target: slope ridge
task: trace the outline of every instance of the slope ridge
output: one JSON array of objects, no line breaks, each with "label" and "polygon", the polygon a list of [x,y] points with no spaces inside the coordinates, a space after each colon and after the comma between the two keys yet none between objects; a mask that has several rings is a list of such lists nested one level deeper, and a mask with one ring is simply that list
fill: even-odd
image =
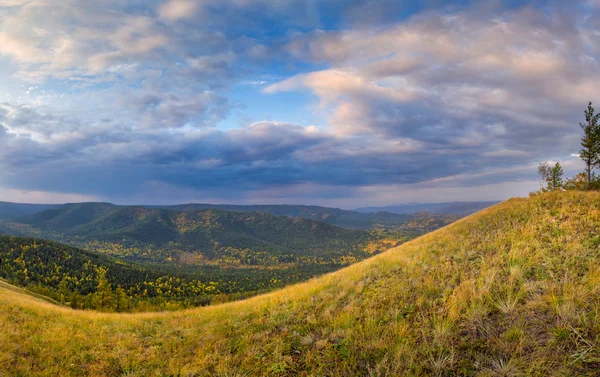
[{"label": "slope ridge", "polygon": [[0,374],[120,376],[171,375],[228,376],[262,375],[275,376],[342,375],[347,376],[444,375],[596,375],[600,362],[600,193],[550,193],[528,199],[512,199],[365,261],[305,283],[242,302],[180,312],[124,315],[77,312],[40,302],[0,287]]}]

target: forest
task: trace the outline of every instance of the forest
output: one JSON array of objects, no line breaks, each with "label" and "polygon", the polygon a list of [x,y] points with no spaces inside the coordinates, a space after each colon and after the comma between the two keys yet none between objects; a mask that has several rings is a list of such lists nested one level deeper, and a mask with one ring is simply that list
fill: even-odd
[{"label": "forest", "polygon": [[[453,222],[459,216],[421,213],[408,216],[379,214],[368,218],[402,218],[402,222],[388,228],[383,227],[369,230],[347,229],[312,219],[273,215],[265,212],[232,212],[214,209],[199,210],[187,208],[181,210],[114,205],[107,203],[79,203],[57,206],[14,219],[0,221],[0,232],[11,236],[0,237],[0,278],[74,308],[121,312],[180,309],[242,299],[334,271],[382,252],[425,233]],[[333,216],[338,210],[329,209],[327,213]],[[343,210],[340,216],[347,218]]]},{"label": "forest", "polygon": [[93,252],[38,239],[0,236],[0,277],[11,283],[48,297],[77,309],[92,309],[123,312],[158,310],[173,310],[241,299],[245,298],[334,270],[343,266],[334,264],[262,269],[177,268],[170,266],[143,265],[123,261]]}]

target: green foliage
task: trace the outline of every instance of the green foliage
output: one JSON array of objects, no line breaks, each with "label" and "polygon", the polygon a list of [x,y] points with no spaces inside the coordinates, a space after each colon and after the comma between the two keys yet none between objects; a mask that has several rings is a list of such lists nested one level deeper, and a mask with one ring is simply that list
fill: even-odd
[{"label": "green foliage", "polygon": [[569,178],[563,182],[563,170],[558,161],[552,168],[547,162],[541,163],[538,167],[538,172],[542,178],[542,189],[538,192],[530,193],[533,195],[550,191],[554,191],[564,189],[569,191],[580,190],[600,190],[600,179],[592,169],[600,168],[600,113],[595,115],[595,110],[590,101],[585,112],[585,123],[580,123],[583,133],[581,140],[581,149],[578,156],[585,162],[586,168],[585,172],[578,174],[574,177]]},{"label": "green foliage", "polygon": [[[381,244],[382,234],[378,231],[371,232],[341,228],[317,221],[252,212],[229,212],[212,210],[192,211],[180,211],[134,207],[117,207],[100,203],[84,203],[55,210],[42,212],[22,219],[3,223],[6,233],[50,239],[122,258],[130,261],[226,267],[259,267],[295,264],[346,265],[342,258],[360,260],[372,255],[363,251],[372,244]],[[418,214],[411,216],[411,220],[394,229],[393,234],[403,233],[398,238],[412,237],[448,224],[458,217],[450,215],[426,215]]]},{"label": "green foliage", "polygon": [[554,191],[562,189],[564,185],[563,180],[563,175],[564,173],[560,163],[556,162],[556,164],[552,167],[546,162],[539,164],[538,171],[544,183],[545,183],[545,187],[541,187],[543,191]]},{"label": "green foliage", "polygon": [[175,268],[158,267],[154,265],[140,265],[121,261],[95,253],[43,240],[0,236],[0,277],[14,284],[45,295],[75,309],[95,309],[105,311],[127,311],[168,310],[211,304],[214,300],[221,302],[237,300],[303,280],[340,268],[343,264],[311,265],[262,269]]},{"label": "green foliage", "polygon": [[582,191],[590,189],[596,191],[600,190],[600,177],[593,171],[590,178],[590,182],[588,182],[588,177],[586,173],[580,173],[566,180],[563,186],[564,190],[575,191]]},{"label": "green foliage", "polygon": [[588,107],[585,111],[585,116],[586,120],[585,123],[580,123],[580,125],[583,130],[584,134],[581,140],[581,146],[582,148],[579,153],[580,158],[586,163],[586,169],[588,188],[590,188],[592,169],[598,167],[600,164],[600,126],[597,124],[600,118],[600,114],[596,114],[591,102],[589,102]]},{"label": "green foliage", "polygon": [[363,213],[355,211],[351,211],[334,208],[316,206],[296,205],[224,205],[202,204],[185,204],[164,207],[167,209],[185,211],[194,211],[211,209],[238,212],[261,212],[268,213],[273,215],[314,220],[341,227],[351,229],[360,229],[364,230],[381,229],[386,229],[390,230],[398,228],[412,219],[411,215],[386,212]]}]

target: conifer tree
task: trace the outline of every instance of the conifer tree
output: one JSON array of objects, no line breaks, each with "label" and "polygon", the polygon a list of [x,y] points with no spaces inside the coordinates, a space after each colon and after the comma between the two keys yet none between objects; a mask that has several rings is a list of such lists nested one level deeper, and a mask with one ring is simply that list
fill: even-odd
[{"label": "conifer tree", "polygon": [[549,183],[549,188],[553,191],[561,189],[563,186],[563,175],[564,173],[562,168],[560,164],[557,162],[551,170],[550,179],[548,183]]},{"label": "conifer tree", "polygon": [[600,113],[596,114],[591,102],[589,102],[588,107],[585,112],[586,122],[584,123],[580,123],[580,125],[584,131],[584,135],[581,140],[581,144],[582,148],[579,153],[580,158],[586,163],[587,186],[589,190],[591,186],[592,168],[600,166],[600,132],[598,122],[600,118]]},{"label": "conifer tree", "polygon": [[97,287],[92,300],[92,303],[96,309],[112,309],[113,307],[114,298],[112,288],[109,282],[106,277],[107,269],[100,267],[95,270],[98,276],[98,282]]},{"label": "conifer tree", "polygon": [[115,294],[116,308],[114,309],[118,312],[122,312],[129,311],[130,309],[130,302],[129,298],[126,293],[126,291],[120,286],[116,289]]}]

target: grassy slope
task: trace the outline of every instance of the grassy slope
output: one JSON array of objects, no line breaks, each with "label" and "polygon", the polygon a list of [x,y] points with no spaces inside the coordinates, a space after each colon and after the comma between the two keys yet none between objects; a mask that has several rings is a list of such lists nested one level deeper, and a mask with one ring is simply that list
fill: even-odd
[{"label": "grassy slope", "polygon": [[143,376],[162,375],[207,376],[302,375],[363,376],[428,375],[597,375],[600,363],[600,193],[566,193],[510,200],[363,262],[318,279],[246,301],[174,313],[124,315],[76,312],[0,287],[0,375],[46,375]]}]

